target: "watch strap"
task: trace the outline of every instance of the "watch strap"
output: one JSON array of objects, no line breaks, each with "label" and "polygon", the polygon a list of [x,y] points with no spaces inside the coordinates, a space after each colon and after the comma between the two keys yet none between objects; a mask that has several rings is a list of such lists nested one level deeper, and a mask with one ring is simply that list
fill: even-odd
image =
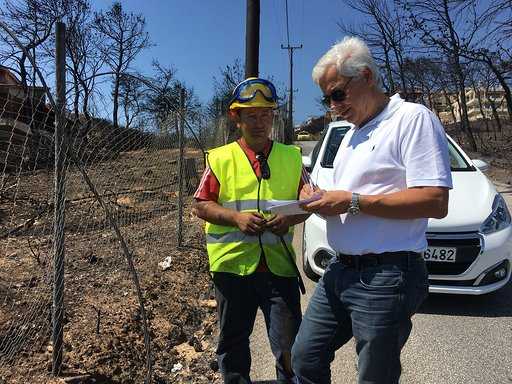
[{"label": "watch strap", "polygon": [[359,213],[360,211],[360,206],[359,202],[360,194],[353,192],[351,197],[351,201],[348,210],[350,214],[355,215]]}]

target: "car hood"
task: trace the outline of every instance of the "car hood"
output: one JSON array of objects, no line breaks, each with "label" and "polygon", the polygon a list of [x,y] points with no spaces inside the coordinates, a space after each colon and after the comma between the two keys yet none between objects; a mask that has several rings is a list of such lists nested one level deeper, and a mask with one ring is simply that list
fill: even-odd
[{"label": "car hood", "polygon": [[[469,232],[478,231],[483,222],[491,213],[493,201],[497,192],[493,185],[481,171],[477,170],[473,171],[452,171],[453,188],[449,193],[449,204],[448,215],[442,219],[429,219],[427,232]],[[319,186],[324,187],[330,184],[332,177],[332,169],[323,169],[322,172],[316,172],[312,175]]]},{"label": "car hood", "polygon": [[483,173],[478,171],[458,171],[452,172],[453,188],[449,193],[449,204],[448,215],[442,219],[429,219],[427,232],[453,232],[478,231],[481,225],[490,214],[492,209],[492,203],[497,192],[495,188]]}]

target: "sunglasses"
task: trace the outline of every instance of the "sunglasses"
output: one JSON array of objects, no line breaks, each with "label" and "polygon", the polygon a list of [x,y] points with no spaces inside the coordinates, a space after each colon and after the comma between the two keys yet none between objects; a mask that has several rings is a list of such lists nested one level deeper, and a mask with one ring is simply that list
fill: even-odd
[{"label": "sunglasses", "polygon": [[261,174],[262,179],[268,180],[270,177],[270,169],[265,156],[263,153],[259,152],[258,154],[257,152],[256,158],[260,166]]},{"label": "sunglasses", "polygon": [[346,93],[345,90],[353,78],[352,76],[341,89],[335,89],[328,95],[324,95],[322,99],[322,103],[326,106],[330,108],[331,102],[340,102],[344,101],[346,97]]},{"label": "sunglasses", "polygon": [[238,85],[234,90],[232,96],[232,101],[236,100],[240,102],[247,102],[255,98],[258,93],[265,98],[268,102],[277,102],[277,93],[274,85],[270,82],[263,79],[257,78],[247,80]]}]

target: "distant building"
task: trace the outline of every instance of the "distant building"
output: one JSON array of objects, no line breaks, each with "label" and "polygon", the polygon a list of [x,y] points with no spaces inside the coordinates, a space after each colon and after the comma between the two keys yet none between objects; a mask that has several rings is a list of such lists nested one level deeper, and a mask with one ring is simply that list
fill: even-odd
[{"label": "distant building", "polygon": [[296,128],[295,133],[297,134],[301,133],[306,132],[310,134],[313,140],[319,139],[321,134],[321,133],[330,120],[325,116],[321,116],[319,117],[310,117],[298,127]]},{"label": "distant building", "polygon": [[[0,168],[9,170],[30,165],[30,160],[34,155],[34,138],[42,132],[53,132],[54,113],[46,105],[45,91],[43,87],[24,86],[8,68],[0,66]],[[45,156],[41,156],[38,161],[43,162]],[[39,139],[36,139],[37,145],[39,145]]]},{"label": "distant building", "polygon": [[[488,90],[481,88],[474,89],[468,87],[465,92],[469,120],[474,121],[484,119],[494,119],[493,105],[497,115],[501,118],[508,119],[509,117],[504,90],[500,88],[495,88]],[[461,111],[459,105],[459,97],[458,93],[453,92],[446,95],[439,93],[435,93],[432,98],[433,104],[431,107],[438,115],[441,121],[446,124],[450,124],[461,120]]]}]

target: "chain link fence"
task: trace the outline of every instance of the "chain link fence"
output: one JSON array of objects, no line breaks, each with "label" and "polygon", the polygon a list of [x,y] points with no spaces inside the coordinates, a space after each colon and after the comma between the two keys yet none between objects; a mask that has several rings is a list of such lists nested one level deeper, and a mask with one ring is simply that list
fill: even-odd
[{"label": "chain link fence", "polygon": [[[215,146],[215,140],[204,133],[206,129],[218,128],[219,121],[189,121],[182,91],[180,103],[169,101],[158,122],[131,127],[113,125],[108,119],[111,109],[110,102],[98,100],[91,116],[77,115],[64,108],[60,110],[47,86],[28,86],[14,83],[0,85],[0,352],[0,383],[52,382],[54,376],[72,377],[83,382],[172,382],[181,381],[214,382],[217,376],[211,368],[212,356],[206,353],[215,327],[215,307],[212,303],[201,222],[190,214],[192,197],[204,167],[203,147]],[[160,92],[155,84],[139,78],[153,92]],[[72,93],[68,92],[65,104],[72,105]],[[65,257],[60,264],[56,258],[60,251]],[[63,135],[59,141],[59,124]],[[60,278],[64,289],[59,292]],[[64,249],[59,250],[59,238]]]}]

